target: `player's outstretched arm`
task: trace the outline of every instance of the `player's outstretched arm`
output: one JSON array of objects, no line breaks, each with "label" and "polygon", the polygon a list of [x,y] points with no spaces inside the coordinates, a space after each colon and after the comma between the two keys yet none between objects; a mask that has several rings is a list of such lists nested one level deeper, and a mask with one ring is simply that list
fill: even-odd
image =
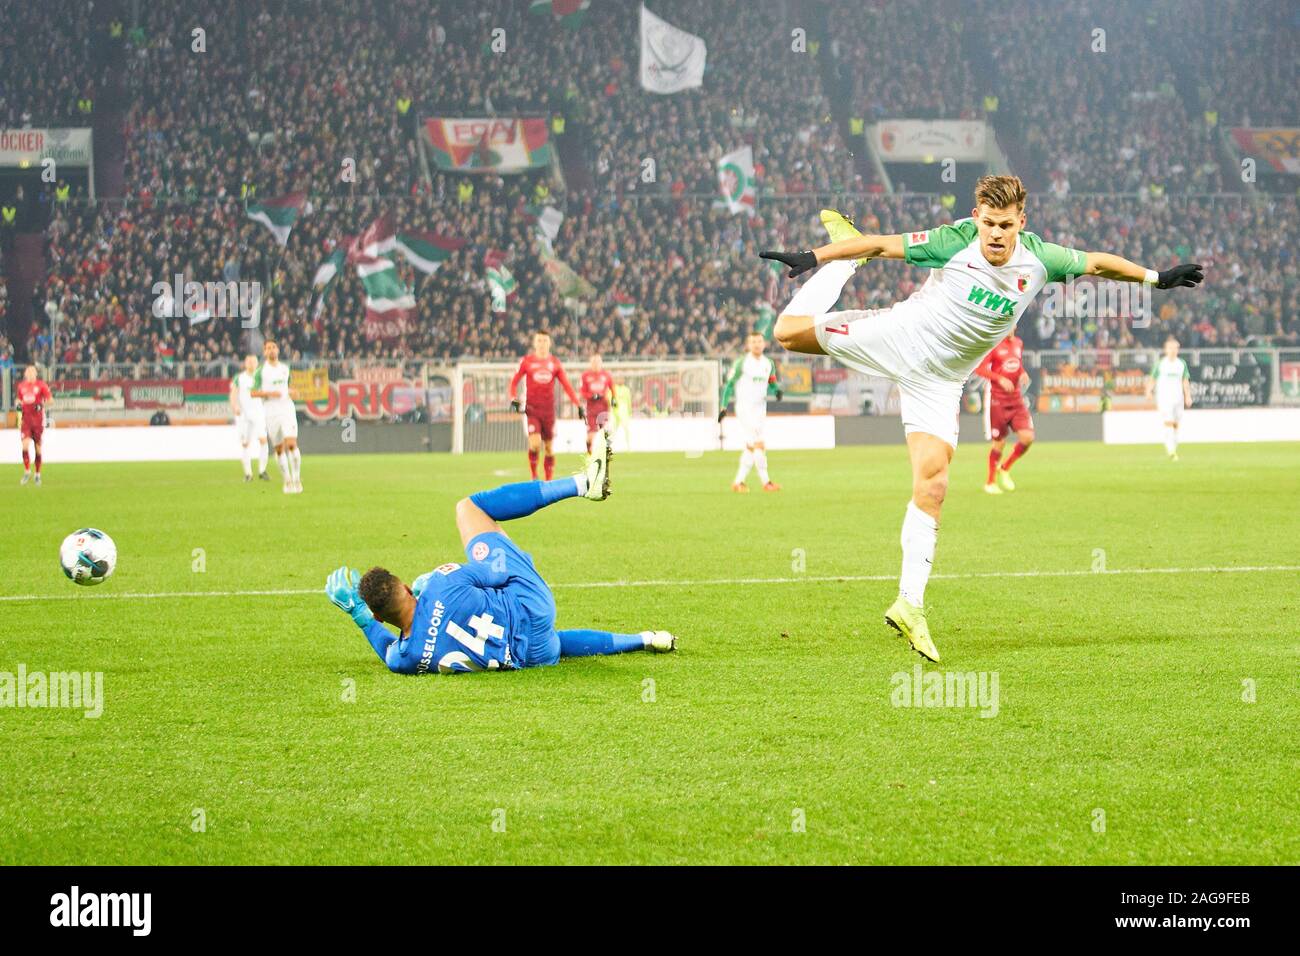
[{"label": "player's outstretched arm", "polygon": [[1179,287],[1196,287],[1204,278],[1202,266],[1198,264],[1181,264],[1160,272],[1146,268],[1117,255],[1099,252],[1089,252],[1085,254],[1086,274],[1119,281],[1144,282],[1162,290]]},{"label": "player's outstretched arm", "polygon": [[868,258],[905,259],[903,235],[862,235],[827,244],[816,249],[790,253],[775,251],[763,251],[759,257],[780,262],[789,267],[788,277],[794,278],[827,262],[837,260],[852,260]]}]

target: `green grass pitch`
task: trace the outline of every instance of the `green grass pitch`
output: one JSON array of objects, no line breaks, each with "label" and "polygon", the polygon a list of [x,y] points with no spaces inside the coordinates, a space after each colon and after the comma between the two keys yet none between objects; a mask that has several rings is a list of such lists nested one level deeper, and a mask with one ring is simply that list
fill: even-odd
[{"label": "green grass pitch", "polygon": [[[944,672],[998,674],[999,709],[894,706],[894,686],[921,661],[881,621],[894,591],[909,474],[902,446],[769,454],[780,494],[731,494],[734,454],[617,456],[609,502],[566,501],[508,527],[556,589],[560,626],[673,630],[680,653],[584,659],[526,672],[411,678],[387,674],[352,623],[317,592],[334,566],[384,564],[407,578],[460,555],[451,510],[459,496],[526,475],[523,455],[306,457],[303,496],[282,496],[278,483],[242,485],[236,463],[49,465],[44,488],[19,487],[15,468],[0,488],[0,671],[102,671],[105,712],[97,720],[68,709],[0,709],[0,862],[9,863],[1297,863],[1300,580],[1300,445],[1185,446],[1176,465],[1159,448],[1041,443],[1015,467],[1020,490],[998,499],[982,494],[984,449],[959,450],[927,601]],[[58,541],[83,524],[108,530],[120,549],[116,576],[97,589],[75,588],[56,567]]]}]

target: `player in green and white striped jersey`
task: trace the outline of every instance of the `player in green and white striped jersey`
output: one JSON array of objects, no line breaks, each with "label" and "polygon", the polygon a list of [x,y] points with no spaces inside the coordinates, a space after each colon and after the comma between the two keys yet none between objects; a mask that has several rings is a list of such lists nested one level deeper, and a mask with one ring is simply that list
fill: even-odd
[{"label": "player in green and white striped jersey", "polygon": [[[1024,231],[1026,192],[1018,177],[985,175],[977,184],[971,219],[900,235],[861,235],[845,217],[830,209],[821,214],[833,242],[817,249],[791,253],[765,251],[761,256],[790,266],[790,278],[817,269],[778,318],[774,336],[787,350],[832,356],[846,366],[897,383],[913,475],[913,491],[903,523],[899,597],[884,615],[886,623],[900,632],[918,652],[936,662],[940,657],[930,636],[923,603],[935,549],[939,519],[948,484],[948,468],[957,443],[958,417],[964,382],[986,354],[1009,333],[1043,285],[1084,275],[1151,284],[1161,289],[1197,285],[1204,277],[1199,265],[1183,264],[1159,273],[1112,254],[1068,249]],[[856,268],[872,258],[899,259],[931,270],[925,285],[908,299],[889,308],[871,311],[830,312]]]},{"label": "player in green and white striped jersey", "polygon": [[1186,361],[1178,357],[1179,343],[1173,336],[1169,336],[1164,345],[1163,355],[1154,362],[1146,387],[1146,396],[1149,400],[1154,393],[1156,404],[1165,428],[1165,446],[1170,460],[1177,461],[1178,431],[1184,409],[1192,405],[1189,370]]}]

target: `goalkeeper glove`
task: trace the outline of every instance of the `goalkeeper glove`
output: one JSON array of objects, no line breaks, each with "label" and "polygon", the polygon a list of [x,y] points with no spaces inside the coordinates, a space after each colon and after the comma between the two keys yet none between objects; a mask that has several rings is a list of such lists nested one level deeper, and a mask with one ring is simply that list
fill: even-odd
[{"label": "goalkeeper glove", "polygon": [[512,399],[510,403],[510,410],[515,413],[518,413],[522,411],[522,407],[520,402],[516,399]]},{"label": "goalkeeper glove", "polygon": [[577,409],[579,419],[585,423],[586,421],[586,414],[585,410],[583,406],[579,405]]},{"label": "goalkeeper glove", "polygon": [[346,612],[361,629],[366,630],[374,620],[373,614],[360,596],[358,589],[360,577],[358,572],[343,566],[331,573],[327,581],[325,592],[333,604]]},{"label": "goalkeeper glove", "polygon": [[718,422],[722,423],[725,418],[727,411],[725,407],[719,410],[718,417]]},{"label": "goalkeeper glove", "polygon": [[1196,287],[1204,278],[1202,266],[1198,264],[1181,264],[1170,269],[1159,272],[1156,288],[1163,290],[1178,287]]},{"label": "goalkeeper glove", "polygon": [[817,267],[818,263],[814,252],[810,250],[789,253],[774,251],[765,251],[759,254],[761,258],[777,261],[789,267],[788,278],[794,278]]},{"label": "goalkeeper glove", "polygon": [[783,391],[778,387],[775,391],[775,400],[779,402],[783,400]]}]

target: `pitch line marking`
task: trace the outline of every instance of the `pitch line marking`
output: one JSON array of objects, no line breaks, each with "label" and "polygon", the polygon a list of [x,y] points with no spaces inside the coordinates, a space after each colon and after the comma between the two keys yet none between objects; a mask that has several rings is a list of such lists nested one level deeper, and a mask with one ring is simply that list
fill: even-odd
[{"label": "pitch line marking", "polygon": [[[1095,577],[1160,574],[1259,573],[1300,572],[1300,565],[1278,565],[1274,566],[1209,566],[1186,568],[1139,568],[1098,571],[1084,570],[1042,570],[932,574],[931,580],[964,580],[994,578]],[[874,575],[804,576],[687,580],[649,580],[555,583],[548,585],[553,589],[589,589],[639,587],[677,587],[738,586],[813,583],[850,583],[894,581],[898,574]],[[179,592],[77,592],[49,595],[0,595],[0,602],[67,600],[141,600],[178,598],[324,595],[323,588]]]}]

